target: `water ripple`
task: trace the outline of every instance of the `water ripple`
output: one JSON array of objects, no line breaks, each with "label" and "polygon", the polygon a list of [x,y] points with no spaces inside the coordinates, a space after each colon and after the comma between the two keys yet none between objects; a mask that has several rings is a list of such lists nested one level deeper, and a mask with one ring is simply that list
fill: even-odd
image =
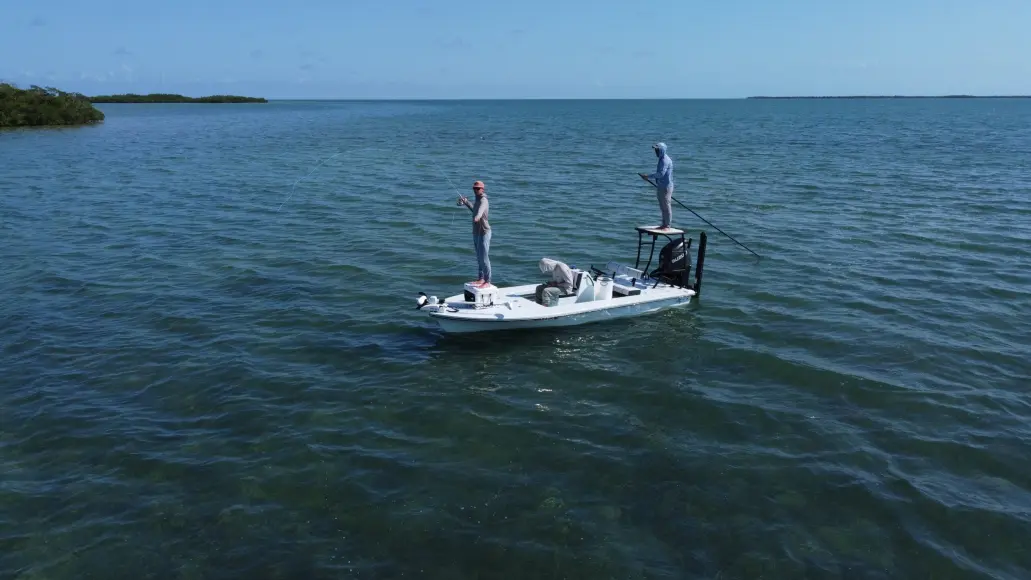
[{"label": "water ripple", "polygon": [[[1031,509],[1029,351],[1031,264],[1031,111],[1026,102],[767,102],[273,103],[263,106],[108,106],[105,124],[82,130],[0,133],[0,258],[0,361],[0,577],[169,576],[184,577],[620,577],[1022,578],[1031,573]],[[412,309],[417,291],[440,294],[475,276],[468,211],[453,202],[477,178],[491,191],[492,260],[499,284],[537,278],[536,261],[545,254],[579,265],[634,258],[633,225],[657,219],[654,196],[634,174],[655,166],[648,145],[661,136],[677,163],[677,198],[764,256],[760,261],[711,230],[703,296],[690,310],[578,329],[479,337],[444,336]],[[676,204],[673,219],[694,232],[704,225]]]}]

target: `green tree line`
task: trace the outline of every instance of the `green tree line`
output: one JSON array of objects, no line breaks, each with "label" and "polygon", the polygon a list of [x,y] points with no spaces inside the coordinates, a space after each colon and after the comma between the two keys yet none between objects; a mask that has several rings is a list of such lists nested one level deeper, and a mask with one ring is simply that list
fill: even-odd
[{"label": "green tree line", "polygon": [[105,116],[103,112],[93,106],[88,97],[78,93],[68,93],[52,87],[41,87],[34,85],[27,89],[21,89],[10,83],[0,83],[0,128],[10,127],[79,125],[99,122],[104,120]]},{"label": "green tree line", "polygon": [[131,94],[104,95],[96,96],[89,98],[94,103],[267,103],[266,99],[258,97],[248,97],[232,95],[215,95],[197,98],[174,94],[155,93],[143,95],[129,93]]}]

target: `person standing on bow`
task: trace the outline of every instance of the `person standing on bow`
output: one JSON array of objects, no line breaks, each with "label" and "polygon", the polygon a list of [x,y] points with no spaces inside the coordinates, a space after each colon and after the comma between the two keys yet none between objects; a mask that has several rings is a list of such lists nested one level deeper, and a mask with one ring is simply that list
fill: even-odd
[{"label": "person standing on bow", "polygon": [[667,147],[665,143],[660,142],[653,145],[653,149],[658,160],[656,171],[648,175],[642,173],[638,174],[645,180],[653,179],[656,187],[658,200],[662,219],[660,230],[670,229],[672,217],[671,201],[674,187],[673,174],[673,162],[667,154]]},{"label": "person standing on bow", "polygon": [[473,189],[476,199],[475,204],[470,203],[464,195],[459,197],[458,203],[470,209],[473,215],[473,238],[478,264],[478,278],[473,284],[479,287],[487,287],[491,285],[491,267],[489,257],[489,250],[492,231],[488,221],[489,205],[484,183],[478,180],[474,182]]}]

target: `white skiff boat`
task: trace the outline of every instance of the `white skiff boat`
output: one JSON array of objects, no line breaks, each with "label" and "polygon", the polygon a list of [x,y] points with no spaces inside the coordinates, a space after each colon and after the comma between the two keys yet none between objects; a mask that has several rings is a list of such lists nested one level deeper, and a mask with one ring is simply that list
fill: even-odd
[{"label": "white skiff boat", "polygon": [[[700,232],[694,283],[690,282],[691,265],[690,248],[692,239],[685,239],[684,231],[673,228],[662,230],[654,226],[638,226],[638,258],[633,266],[609,261],[603,269],[592,267],[588,270],[573,268],[574,290],[558,298],[557,304],[547,306],[536,301],[537,283],[506,287],[490,286],[483,288],[467,283],[463,293],[439,300],[420,291],[416,308],[427,313],[445,332],[462,333],[498,330],[561,327],[647,314],[670,308],[688,305],[700,292],[706,243],[706,232]],[[658,236],[663,236],[670,240],[661,250],[657,267],[649,272]],[[641,249],[650,243],[651,250],[646,264],[641,267]],[[645,233],[650,236],[651,242],[644,239]]]}]

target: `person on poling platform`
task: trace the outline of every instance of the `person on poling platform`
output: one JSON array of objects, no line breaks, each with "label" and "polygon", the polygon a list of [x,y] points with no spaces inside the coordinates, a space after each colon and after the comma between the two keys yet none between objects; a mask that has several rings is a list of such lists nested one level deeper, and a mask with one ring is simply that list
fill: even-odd
[{"label": "person on poling platform", "polygon": [[489,249],[492,232],[488,221],[489,205],[484,182],[477,180],[473,185],[473,190],[477,200],[474,205],[464,196],[459,196],[458,203],[470,209],[473,214],[472,224],[473,228],[473,239],[478,265],[478,279],[471,284],[482,288],[491,286],[491,266],[489,258]]},{"label": "person on poling platform", "polygon": [[667,147],[665,143],[660,142],[653,145],[653,149],[658,160],[656,171],[651,174],[638,173],[645,180],[653,179],[658,199],[662,220],[659,230],[666,230],[671,229],[672,213],[671,204],[674,187],[673,174],[673,162],[667,154]]}]

